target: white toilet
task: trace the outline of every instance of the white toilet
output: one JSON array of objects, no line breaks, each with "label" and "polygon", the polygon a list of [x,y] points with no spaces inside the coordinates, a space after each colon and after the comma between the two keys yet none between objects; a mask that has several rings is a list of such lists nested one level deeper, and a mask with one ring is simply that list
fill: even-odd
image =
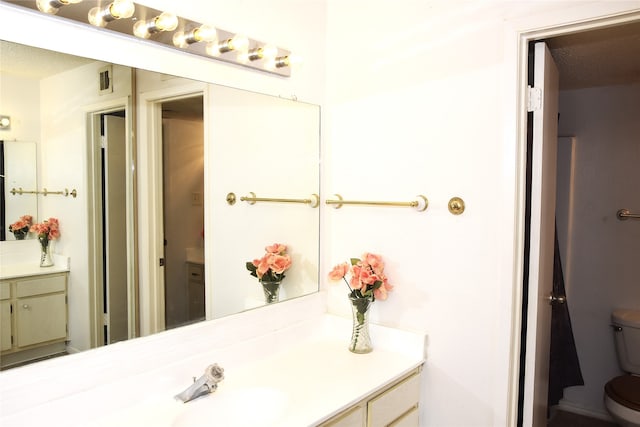
[{"label": "white toilet", "polygon": [[616,351],[621,369],[627,374],[611,379],[605,386],[604,405],[619,426],[628,427],[640,427],[640,311],[632,310],[615,310],[612,314],[612,325],[614,329],[614,336]]}]

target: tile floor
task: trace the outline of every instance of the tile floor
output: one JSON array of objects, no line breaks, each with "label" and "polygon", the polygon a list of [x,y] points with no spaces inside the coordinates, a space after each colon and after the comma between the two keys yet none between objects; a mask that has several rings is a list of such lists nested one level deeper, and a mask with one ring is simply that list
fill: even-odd
[{"label": "tile floor", "polygon": [[599,419],[560,410],[556,410],[548,422],[548,427],[618,427],[614,423]]}]

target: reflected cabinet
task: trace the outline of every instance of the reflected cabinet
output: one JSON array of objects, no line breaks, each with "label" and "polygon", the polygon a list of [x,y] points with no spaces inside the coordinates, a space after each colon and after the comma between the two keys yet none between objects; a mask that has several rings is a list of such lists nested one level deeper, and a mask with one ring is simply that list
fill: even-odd
[{"label": "reflected cabinet", "polygon": [[60,352],[60,347],[55,344],[62,344],[62,350],[67,339],[67,272],[24,277],[0,281],[1,317],[0,331],[1,335],[2,365],[7,365]]}]

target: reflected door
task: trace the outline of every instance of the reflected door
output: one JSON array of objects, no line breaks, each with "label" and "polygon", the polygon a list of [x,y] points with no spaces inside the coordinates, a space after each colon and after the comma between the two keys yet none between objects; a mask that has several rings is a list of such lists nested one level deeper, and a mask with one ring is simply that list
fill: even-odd
[{"label": "reflected door", "polygon": [[168,329],[205,319],[204,259],[203,237],[204,225],[204,142],[203,97],[197,96],[162,102],[163,191],[163,211],[165,307],[165,325]]},{"label": "reflected door", "polygon": [[126,200],[126,147],[125,118],[111,115],[104,115],[103,169],[104,176],[103,195],[104,269],[105,321],[105,345],[128,339],[127,253]]}]

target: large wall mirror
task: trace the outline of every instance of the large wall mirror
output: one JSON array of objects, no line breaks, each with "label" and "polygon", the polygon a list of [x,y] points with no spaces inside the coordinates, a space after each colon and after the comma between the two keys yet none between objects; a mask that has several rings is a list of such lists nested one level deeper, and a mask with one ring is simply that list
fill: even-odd
[{"label": "large wall mirror", "polygon": [[[268,304],[261,283],[246,269],[246,262],[263,257],[267,245],[284,244],[292,261],[279,290],[280,301],[318,292],[319,242],[319,166],[320,110],[318,105],[104,62],[2,41],[0,45],[0,88],[2,114],[13,116],[13,128],[1,140],[33,144],[37,181],[34,187],[77,188],[77,198],[34,196],[35,207],[11,209],[12,200],[6,200],[5,215],[31,214],[37,222],[52,216],[60,220],[62,236],[55,246],[55,251],[72,259],[68,290],[69,352],[75,352],[204,320],[214,319]],[[5,165],[12,166],[16,160],[7,159]]]}]

